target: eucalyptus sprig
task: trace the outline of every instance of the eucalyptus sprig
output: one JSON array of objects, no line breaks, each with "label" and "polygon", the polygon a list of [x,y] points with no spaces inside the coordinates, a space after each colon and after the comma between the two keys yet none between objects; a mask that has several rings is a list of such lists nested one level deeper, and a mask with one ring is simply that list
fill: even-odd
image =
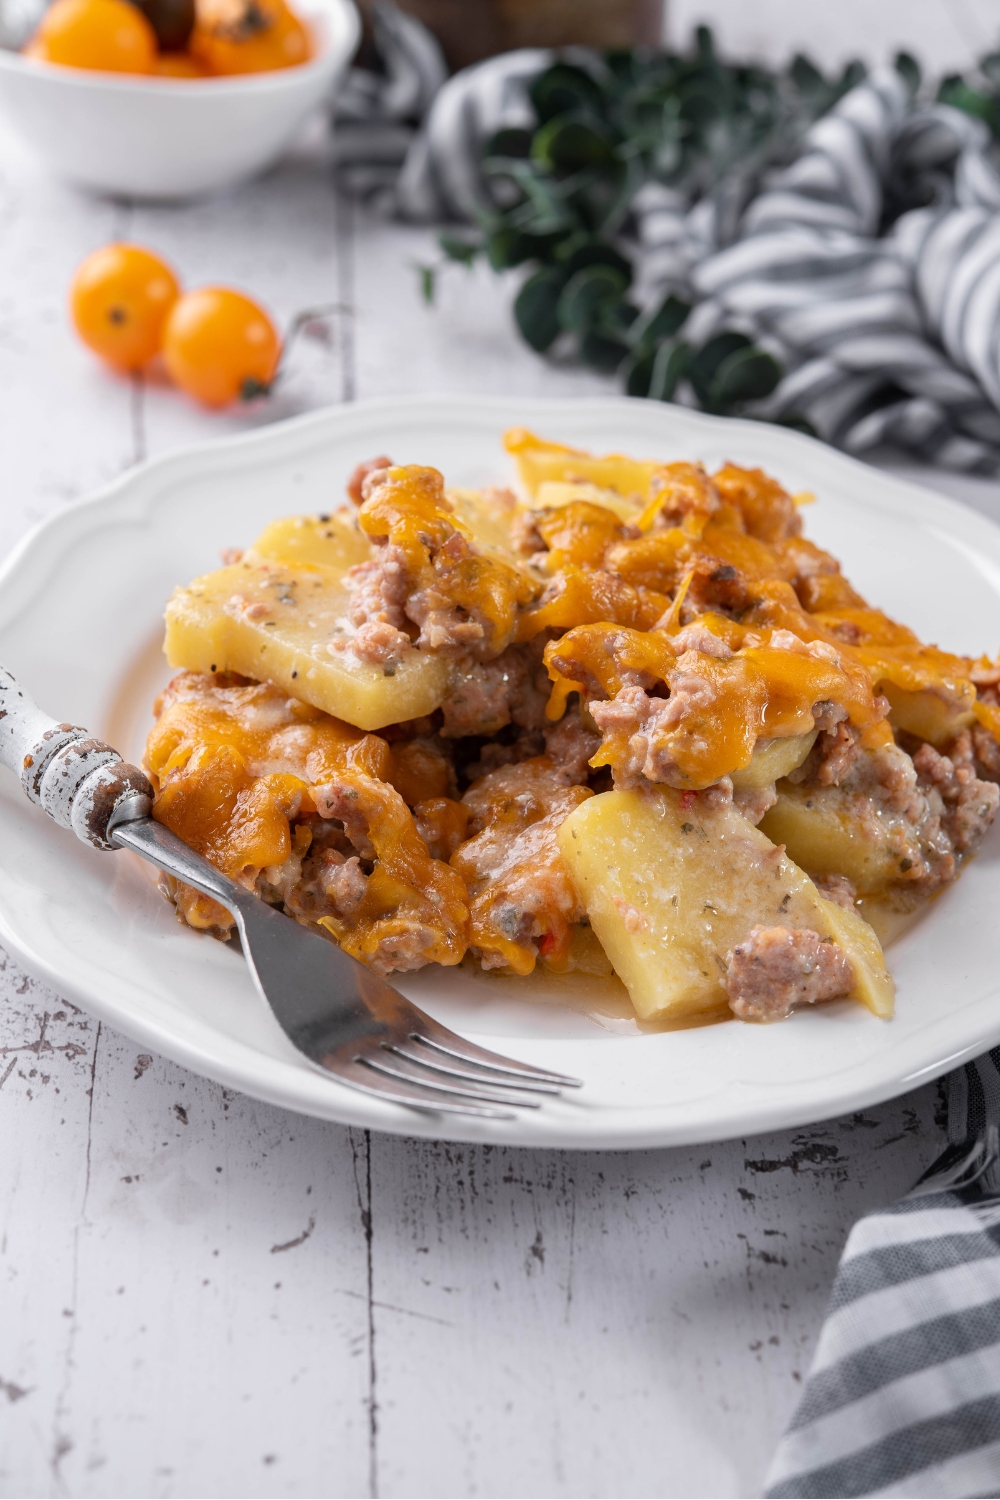
[{"label": "eucalyptus sprig", "polygon": [[991,53],[981,58],[970,76],[948,75],[942,79],[937,92],[937,101],[951,105],[984,121],[995,140],[1000,140],[1000,53]]},{"label": "eucalyptus sprig", "polygon": [[[831,81],[803,56],[782,72],[725,63],[716,55],[710,30],[700,27],[693,56],[643,50],[608,52],[590,68],[559,61],[539,74],[528,88],[535,119],[529,127],[501,130],[486,145],[483,164],[502,206],[482,216],[477,234],[443,233],[438,238],[445,261],[470,265],[483,258],[497,273],[522,266],[529,270],[513,305],[520,335],[539,353],[558,346],[597,370],[619,373],[629,394],[671,401],[681,389],[706,410],[729,414],[771,393],[781,376],[777,362],[740,332],[719,332],[698,349],[679,336],[691,308],[675,293],[644,314],[632,299],[631,210],[637,191],[650,181],[662,182],[689,204],[710,193],[718,195],[721,211],[738,215],[765,169],[791,159],[805,130],[865,74],[861,63],[852,63]],[[437,267],[420,267],[424,296],[433,301]]]}]

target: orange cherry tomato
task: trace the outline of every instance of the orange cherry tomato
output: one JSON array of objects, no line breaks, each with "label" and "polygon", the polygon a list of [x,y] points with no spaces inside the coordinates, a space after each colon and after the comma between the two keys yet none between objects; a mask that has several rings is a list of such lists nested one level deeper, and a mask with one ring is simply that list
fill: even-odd
[{"label": "orange cherry tomato", "polygon": [[218,407],[267,392],[275,377],[281,353],[281,340],[267,312],[251,299],[229,288],[208,287],[185,294],[173,305],[164,331],[163,354],[169,374],[180,388],[207,406]]},{"label": "orange cherry tomato", "polygon": [[55,0],[44,15],[25,51],[31,56],[54,64],[90,70],[150,75],[154,70],[157,53],[156,35],[150,23],[139,9],[127,0]]},{"label": "orange cherry tomato", "polygon": [[312,41],[306,26],[283,0],[206,0],[206,4],[199,8],[197,21],[189,42],[189,49],[213,75],[233,75],[276,70],[306,63],[312,55]]},{"label": "orange cherry tomato", "polygon": [[180,294],[180,285],[170,266],[155,254],[137,245],[116,243],[94,251],[78,267],[70,289],[70,307],[73,324],[84,343],[115,368],[124,372],[138,370],[160,350],[167,316]]},{"label": "orange cherry tomato", "polygon": [[158,57],[155,70],[158,76],[185,79],[201,79],[208,76],[206,68],[188,52],[163,52]]}]

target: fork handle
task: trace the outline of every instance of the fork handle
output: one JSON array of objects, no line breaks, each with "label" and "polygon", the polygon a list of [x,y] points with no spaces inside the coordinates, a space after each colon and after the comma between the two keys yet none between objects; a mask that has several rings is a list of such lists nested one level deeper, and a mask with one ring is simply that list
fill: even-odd
[{"label": "fork handle", "polygon": [[126,819],[150,815],[154,790],[142,770],[124,762],[118,752],[80,726],[57,722],[41,711],[24,691],[10,671],[0,665],[0,762],[19,776],[26,795],[60,825],[73,831],[81,840],[105,851],[115,847],[108,838],[115,825]]}]

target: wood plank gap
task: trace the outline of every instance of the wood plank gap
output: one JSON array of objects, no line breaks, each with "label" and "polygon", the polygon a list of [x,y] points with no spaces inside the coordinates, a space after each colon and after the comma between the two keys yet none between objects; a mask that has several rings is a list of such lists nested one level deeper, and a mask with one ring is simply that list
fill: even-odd
[{"label": "wood plank gap", "polygon": [[113,243],[127,240],[132,224],[134,213],[134,205],[131,199],[124,198],[113,200],[112,209],[112,218],[111,239]]},{"label": "wood plank gap", "polygon": [[[146,387],[143,371],[134,371],[129,375],[130,387],[129,414],[131,442],[129,468],[146,460],[148,450],[145,417]],[[124,241],[130,237],[135,216],[135,205],[132,199],[120,199],[113,202],[111,241]]]},{"label": "wood plank gap", "polygon": [[371,1133],[367,1129],[363,1132],[364,1154],[364,1181],[361,1180],[357,1133],[353,1127],[348,1130],[353,1160],[355,1183],[360,1216],[366,1247],[366,1293],[368,1360],[368,1493],[372,1500],[377,1500],[379,1493],[378,1436],[378,1397],[374,1281],[371,1149]]},{"label": "wood plank gap", "polygon": [[103,1023],[98,1021],[90,1070],[90,1086],[88,1092],[87,1129],[84,1180],[79,1216],[73,1230],[71,1289],[72,1307],[66,1311],[70,1319],[70,1323],[66,1347],[63,1377],[53,1413],[53,1439],[50,1463],[54,1484],[60,1496],[69,1493],[61,1468],[62,1462],[75,1445],[64,1429],[70,1388],[74,1369],[74,1359],[79,1323],[77,1306],[79,1298],[79,1248],[81,1231],[85,1226],[91,1179],[91,1158],[93,1131],[93,1117],[97,1062],[102,1034]]},{"label": "wood plank gap", "polygon": [[367,1209],[364,1220],[366,1242],[368,1331],[369,1345],[369,1493],[373,1500],[378,1496],[378,1419],[374,1284],[373,1269],[373,1227],[371,1159],[371,1131],[366,1129],[364,1133],[365,1140],[366,1192]]},{"label": "wood plank gap", "polygon": [[132,444],[132,464],[137,465],[147,458],[147,445],[145,415],[146,389],[145,377],[142,371],[134,371],[130,376],[130,413]]}]

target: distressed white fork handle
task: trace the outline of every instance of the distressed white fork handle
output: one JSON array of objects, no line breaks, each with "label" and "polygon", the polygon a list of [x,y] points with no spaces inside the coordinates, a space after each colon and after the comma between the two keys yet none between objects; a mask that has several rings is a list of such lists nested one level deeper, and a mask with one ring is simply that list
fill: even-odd
[{"label": "distressed white fork handle", "polygon": [[233,915],[253,982],[288,1038],[310,1063],[351,1087],[395,1103],[427,1111],[510,1118],[510,1106],[538,1107],[538,1096],[553,1095],[578,1081],[487,1051],[443,1027],[331,943],[283,915],[234,882],[151,817],[153,789],[144,774],[84,728],[53,720],[39,710],[9,671],[0,666],[0,762],[19,776],[27,796],[62,826],[99,850],[129,849],[217,901]]},{"label": "distressed white fork handle", "polygon": [[153,790],[143,771],[125,763],[119,753],[81,727],[53,720],[34,704],[7,669],[0,665],[0,762],[18,775],[27,796],[59,824],[100,850],[113,849],[107,836],[110,823],[146,815],[151,811]]}]

